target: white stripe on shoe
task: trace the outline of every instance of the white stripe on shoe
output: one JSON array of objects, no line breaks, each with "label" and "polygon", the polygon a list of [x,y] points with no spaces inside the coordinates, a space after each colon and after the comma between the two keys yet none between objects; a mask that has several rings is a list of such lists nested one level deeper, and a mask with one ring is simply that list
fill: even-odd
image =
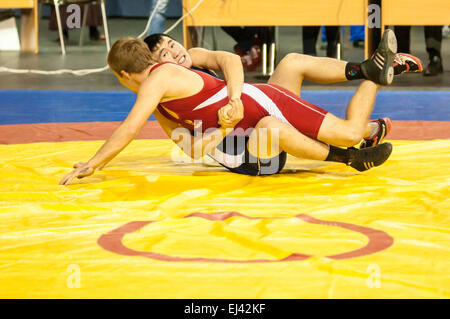
[{"label": "white stripe on shoe", "polygon": [[380,59],[382,59],[380,60],[384,62],[385,59],[384,58],[378,51],[376,54],[376,56]]},{"label": "white stripe on shoe", "polygon": [[381,69],[382,69],[384,65],[384,61],[378,57],[378,54],[373,60],[377,66],[378,67]]}]

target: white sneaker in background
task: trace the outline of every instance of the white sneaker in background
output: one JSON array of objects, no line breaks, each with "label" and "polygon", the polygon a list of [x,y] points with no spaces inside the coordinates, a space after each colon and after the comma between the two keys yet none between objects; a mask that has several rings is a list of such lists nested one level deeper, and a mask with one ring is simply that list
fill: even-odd
[{"label": "white sneaker in background", "polygon": [[447,25],[443,27],[442,33],[444,38],[450,38],[450,27]]},{"label": "white sneaker in background", "polygon": [[12,17],[5,20],[0,21],[0,51],[20,51],[21,48],[20,45],[19,37],[16,25],[15,19],[16,18]]}]

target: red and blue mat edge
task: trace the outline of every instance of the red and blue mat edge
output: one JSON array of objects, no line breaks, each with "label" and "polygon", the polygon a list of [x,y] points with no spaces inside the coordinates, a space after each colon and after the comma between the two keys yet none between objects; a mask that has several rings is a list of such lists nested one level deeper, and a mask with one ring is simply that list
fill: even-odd
[{"label": "red and blue mat edge", "polygon": [[[0,125],[0,144],[20,144],[46,142],[92,141],[95,140],[106,140],[120,124],[121,122],[116,121],[112,122],[99,122],[53,123],[21,124],[4,125]],[[450,121],[398,121],[394,120],[391,131],[387,138],[389,140],[421,140],[450,139]],[[166,139],[168,137],[157,121],[148,121],[138,135],[137,139]]]}]

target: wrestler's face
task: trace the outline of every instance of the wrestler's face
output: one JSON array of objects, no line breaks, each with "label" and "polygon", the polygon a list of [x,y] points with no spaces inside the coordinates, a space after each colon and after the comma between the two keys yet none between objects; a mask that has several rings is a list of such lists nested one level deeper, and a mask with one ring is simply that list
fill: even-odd
[{"label": "wrestler's face", "polygon": [[192,65],[192,61],[189,54],[185,48],[178,42],[168,37],[163,36],[161,41],[157,47],[157,48],[152,54],[153,59],[159,63],[166,62],[171,62],[190,68]]}]

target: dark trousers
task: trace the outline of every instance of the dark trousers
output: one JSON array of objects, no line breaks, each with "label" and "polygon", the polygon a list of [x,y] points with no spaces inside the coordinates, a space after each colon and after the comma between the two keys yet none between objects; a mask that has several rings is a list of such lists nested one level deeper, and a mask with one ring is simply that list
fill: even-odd
[{"label": "dark trousers", "polygon": [[[316,56],[317,55],[316,50],[316,43],[318,35],[320,30],[320,26],[303,26],[302,30],[303,40],[303,50],[304,54]],[[339,26],[326,26],[325,30],[327,41],[327,57],[336,57],[338,37],[339,35]]]},{"label": "dark trousers", "polygon": [[250,50],[254,43],[256,36],[263,42],[267,42],[266,39],[269,27],[222,27],[222,29],[236,41],[238,47],[242,52],[246,52]]},{"label": "dark trousers", "polygon": [[[86,24],[91,27],[95,27],[102,26],[103,24],[101,9],[100,5],[96,4],[90,4],[89,6]],[[66,22],[69,15],[67,12],[67,5],[61,5],[59,8],[61,16],[61,22],[63,30],[68,30],[67,24]],[[50,15],[49,30],[57,30],[58,28],[57,24],[56,11],[54,6],[52,6]],[[81,22],[83,15],[84,10],[84,5],[81,5]]]},{"label": "dark trousers", "polygon": [[[430,59],[434,56],[441,56],[442,32],[442,26],[425,26],[424,28],[426,47],[426,49],[430,57]],[[405,53],[410,53],[410,26],[395,26],[395,34],[397,39],[398,47],[398,52]]]}]

